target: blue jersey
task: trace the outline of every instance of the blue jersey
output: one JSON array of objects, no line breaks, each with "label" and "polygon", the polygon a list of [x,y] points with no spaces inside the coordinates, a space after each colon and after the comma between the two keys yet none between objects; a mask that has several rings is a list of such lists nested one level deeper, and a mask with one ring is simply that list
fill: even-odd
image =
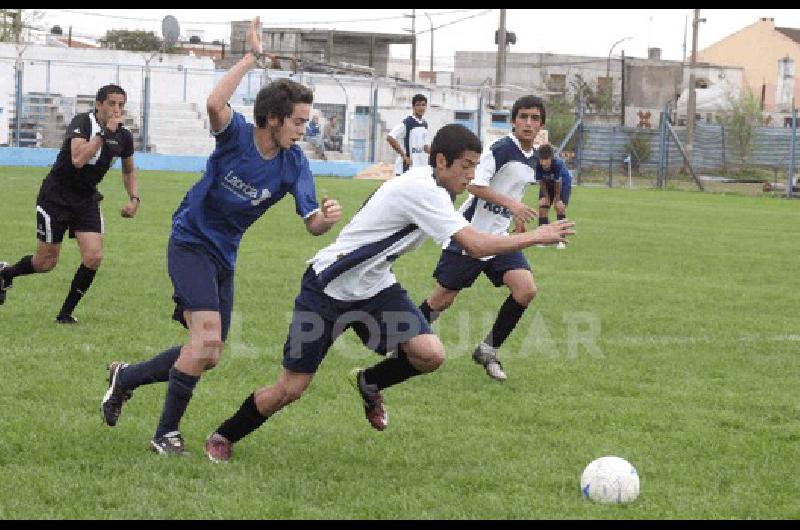
[{"label": "blue jersey", "polygon": [[179,242],[202,246],[224,266],[234,270],[239,243],[246,229],[287,193],[294,195],[297,214],[306,219],[319,209],[316,198],[314,182],[307,158],[299,147],[295,145],[288,149],[281,149],[272,159],[265,159],[256,147],[254,125],[246,122],[241,114],[233,112],[231,120],[223,130],[216,134],[216,148],[208,159],[204,176],[187,193],[173,216],[172,238]]},{"label": "blue jersey", "polygon": [[564,163],[560,158],[553,158],[549,170],[545,171],[539,162],[536,163],[536,173],[537,181],[559,182],[563,185],[571,185],[571,176]]}]

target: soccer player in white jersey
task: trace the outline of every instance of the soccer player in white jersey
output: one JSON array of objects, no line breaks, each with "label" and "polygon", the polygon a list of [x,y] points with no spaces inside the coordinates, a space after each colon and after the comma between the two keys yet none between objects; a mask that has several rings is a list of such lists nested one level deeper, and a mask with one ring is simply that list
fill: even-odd
[{"label": "soccer player in white jersey", "polygon": [[416,94],[412,99],[413,113],[405,118],[392,129],[387,137],[387,141],[398,155],[395,165],[395,175],[400,175],[412,167],[422,167],[427,166],[429,162],[430,144],[429,140],[430,136],[428,125],[423,116],[427,108],[427,98],[421,94]]},{"label": "soccer player in white jersey", "polygon": [[538,228],[534,231],[505,237],[476,231],[454,208],[450,195],[463,192],[473,177],[481,152],[480,140],[470,131],[459,124],[449,124],[437,133],[431,146],[430,165],[412,169],[401,176],[386,182],[368,199],[332,244],[319,251],[309,262],[295,304],[293,318],[284,348],[283,369],[276,382],[249,395],[235,414],[223,422],[206,440],[205,451],[210,460],[217,462],[230,460],[232,445],[255,430],[276,412],[302,396],[335,339],[351,326],[367,347],[380,354],[396,350],[398,355],[388,357],[368,369],[353,371],[352,380],[362,399],[367,419],[375,430],[384,431],[388,422],[381,391],[419,374],[434,371],[445,361],[444,347],[392,272],[392,264],[400,255],[418,248],[428,236],[440,243],[449,238],[455,239],[474,257],[510,252],[536,244],[564,242],[574,223],[565,220]]},{"label": "soccer player in white jersey", "polygon": [[[528,95],[520,98],[514,103],[511,113],[513,128],[509,135],[496,141],[482,157],[475,173],[475,178],[468,188],[470,195],[459,210],[475,229],[485,234],[507,235],[512,215],[515,219],[515,230],[525,231],[525,223],[535,217],[535,211],[522,202],[527,187],[536,181],[536,168],[538,157],[534,149],[533,142],[546,118],[544,103],[539,97]],[[537,289],[527,260],[521,250],[478,258],[472,256],[456,238],[444,243],[441,256],[433,275],[437,281],[436,287],[419,308],[431,323],[453,303],[460,290],[470,287],[482,271],[496,287],[507,286],[511,293],[501,307],[491,331],[473,352],[473,360],[482,366],[491,378],[503,382],[507,377],[497,355],[498,349],[511,333],[536,295]]]}]

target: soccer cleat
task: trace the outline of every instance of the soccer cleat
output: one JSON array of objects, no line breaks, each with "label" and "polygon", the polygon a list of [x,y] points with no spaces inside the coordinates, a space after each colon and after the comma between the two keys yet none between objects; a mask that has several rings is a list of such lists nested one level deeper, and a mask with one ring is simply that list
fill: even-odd
[{"label": "soccer cleat", "polygon": [[540,248],[546,248],[550,246],[551,245],[543,244],[536,244],[535,247]]},{"label": "soccer cleat", "polygon": [[386,429],[388,424],[388,416],[383,404],[383,397],[375,384],[367,384],[364,378],[364,370],[357,368],[350,372],[349,380],[352,385],[359,393],[364,403],[365,415],[371,426],[378,431],[382,431]]},{"label": "soccer cleat", "polygon": [[561,250],[566,249],[566,245],[564,242],[560,242],[556,245],[556,249],[557,249]]},{"label": "soccer cleat", "polygon": [[487,374],[492,378],[498,381],[505,381],[507,377],[497,356],[497,350],[482,343],[481,342],[475,350],[472,355],[473,360],[478,364],[484,367]]},{"label": "soccer cleat", "polygon": [[216,432],[214,432],[205,440],[204,447],[204,451],[209,460],[214,463],[227,463],[230,459],[232,455],[232,450],[233,444],[223,436]]},{"label": "soccer cleat", "polygon": [[184,441],[179,431],[172,431],[160,437],[152,439],[150,442],[150,447],[153,452],[162,455],[186,455]]},{"label": "soccer cleat", "polygon": [[55,322],[61,324],[67,324],[72,325],[80,323],[76,318],[71,315],[59,315],[55,318]]},{"label": "soccer cleat", "polygon": [[119,418],[123,404],[132,397],[132,391],[123,389],[119,383],[119,378],[120,372],[129,365],[123,362],[115,361],[108,366],[109,373],[108,380],[108,388],[101,403],[101,409],[104,421],[109,426],[115,426]]},{"label": "soccer cleat", "polygon": [[7,283],[2,274],[2,271],[10,265],[6,262],[0,262],[0,305],[4,304],[6,297],[6,293],[7,289],[11,287],[11,282]]}]

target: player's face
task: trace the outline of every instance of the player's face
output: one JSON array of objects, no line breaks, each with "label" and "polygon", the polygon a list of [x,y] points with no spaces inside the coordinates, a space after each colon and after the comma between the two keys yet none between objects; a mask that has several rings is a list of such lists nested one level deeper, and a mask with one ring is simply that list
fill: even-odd
[{"label": "player's face", "polygon": [[[283,124],[276,127],[274,138],[279,147],[285,149],[289,148],[302,138],[305,133],[305,128],[310,116],[311,109],[311,105],[304,103],[295,103],[292,115],[284,118]],[[275,120],[276,124],[279,120]]]},{"label": "player's face", "polygon": [[540,159],[540,164],[545,171],[549,171],[552,164],[552,159]]},{"label": "player's face", "polygon": [[96,117],[101,124],[105,125],[109,119],[113,117],[120,118],[123,116],[125,103],[125,96],[121,94],[109,94],[104,102],[96,102]]},{"label": "player's face", "polygon": [[424,114],[426,112],[427,106],[427,102],[425,101],[419,101],[413,105],[413,111],[416,117],[421,118]]},{"label": "player's face", "polygon": [[437,181],[447,189],[450,193],[459,194],[463,192],[474,178],[475,169],[480,160],[480,154],[476,152],[467,150],[460,157],[455,159],[450,167],[446,167],[446,159],[443,154],[438,153],[436,158],[437,166]]},{"label": "player's face", "polygon": [[519,110],[513,123],[514,129],[514,133],[521,142],[528,142],[532,143],[542,126],[542,118],[541,109],[537,108],[524,108]]}]

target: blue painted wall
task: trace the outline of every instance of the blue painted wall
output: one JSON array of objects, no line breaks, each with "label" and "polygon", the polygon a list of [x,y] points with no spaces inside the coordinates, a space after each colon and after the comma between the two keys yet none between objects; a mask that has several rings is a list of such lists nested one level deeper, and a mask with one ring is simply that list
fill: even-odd
[{"label": "blue painted wall", "polygon": [[[133,154],[137,170],[157,170],[196,172],[205,169],[207,156],[166,155],[151,153],[137,153]],[[58,149],[52,148],[22,148],[0,147],[0,166],[24,166],[45,167],[53,164],[58,154]],[[329,161],[309,160],[312,172],[316,175],[328,175],[345,178],[351,178],[370,165],[369,163],[341,161]],[[122,164],[118,159],[113,167],[119,169]]]}]

